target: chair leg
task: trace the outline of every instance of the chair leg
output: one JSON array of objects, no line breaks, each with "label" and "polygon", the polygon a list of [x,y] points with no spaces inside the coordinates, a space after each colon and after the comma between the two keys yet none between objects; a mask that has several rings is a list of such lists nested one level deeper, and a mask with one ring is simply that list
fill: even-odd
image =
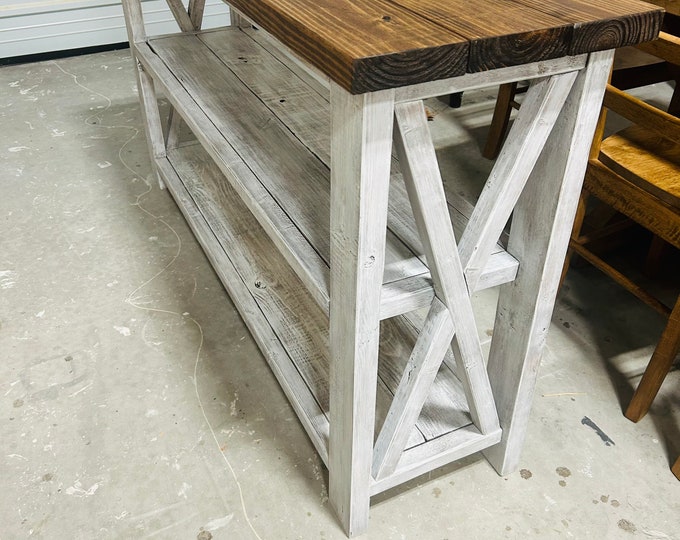
[{"label": "chair leg", "polygon": [[644,274],[648,277],[652,278],[658,276],[663,255],[668,245],[662,238],[657,235],[654,235],[645,261]]},{"label": "chair leg", "polygon": [[668,321],[657,346],[630,403],[625,413],[626,418],[637,423],[648,411],[674,361],[680,349],[680,295],[669,317]]},{"label": "chair leg", "polygon": [[574,243],[578,243],[581,236],[581,231],[585,217],[587,201],[589,196],[588,192],[582,189],[580,196],[572,230],[571,237],[563,265],[559,286],[561,288],[569,268],[574,252],[572,245]]},{"label": "chair leg", "polygon": [[481,155],[488,159],[495,159],[500,152],[507,129],[512,108],[512,103],[516,93],[517,87],[517,82],[500,85],[497,99],[491,124],[489,130],[485,147]]},{"label": "chair leg", "polygon": [[678,457],[671,469],[674,475],[680,480],[680,457]]},{"label": "chair leg", "polygon": [[676,116],[680,116],[680,67],[676,65],[671,67],[675,78],[675,88],[673,93],[671,99],[668,109],[669,113]]},{"label": "chair leg", "polygon": [[462,104],[462,100],[463,92],[458,92],[449,95],[449,106],[452,108],[460,108]]}]

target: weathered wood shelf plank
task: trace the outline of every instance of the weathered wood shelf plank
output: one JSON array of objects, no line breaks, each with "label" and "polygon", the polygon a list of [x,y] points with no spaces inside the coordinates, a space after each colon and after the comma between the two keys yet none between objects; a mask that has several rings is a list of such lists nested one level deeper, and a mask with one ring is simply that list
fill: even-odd
[{"label": "weathered wood shelf plank", "polygon": [[418,417],[447,350],[450,346],[454,331],[453,322],[447,308],[437,300],[435,300],[409,359],[388,414],[375,443],[372,470],[373,476],[378,479],[393,473],[399,458],[406,447],[408,434]]},{"label": "weathered wood shelf plank", "polygon": [[[330,166],[330,131],[328,93],[313,90],[297,77],[291,76],[290,70],[274,57],[277,53],[266,40],[260,41],[261,46],[254,40],[260,37],[257,30],[252,29],[247,32],[225,35],[220,32],[207,32],[200,35],[200,39],[238,76],[240,80],[266,104],[272,114],[288,127],[310,151],[326,165]],[[423,252],[398,162],[393,160],[392,167],[388,222],[389,230],[423,260]],[[516,276],[517,262],[498,243],[491,252],[491,259],[483,270],[477,290],[509,282]],[[384,282],[391,285],[384,301],[389,304],[398,297],[403,299],[404,293],[423,297],[416,307],[427,307],[432,300],[430,276],[428,272],[396,281],[387,273]],[[468,222],[467,213],[455,205],[449,204],[449,212],[457,237],[461,236]],[[458,201],[454,194],[449,193],[447,198]],[[385,313],[393,313],[391,308],[385,307]],[[262,76],[263,71],[267,73],[267,77]]]},{"label": "weathered wood shelf plank", "polygon": [[[137,57],[146,72],[153,73],[157,85],[169,98],[176,110],[180,112],[188,125],[239,194],[252,213],[301,278],[319,304],[327,308],[329,300],[328,293],[329,278],[328,267],[320,258],[285,213],[260,183],[249,167],[245,165],[231,146],[225,140],[224,136],[190,96],[170,70],[145,43],[137,46]],[[295,254],[306,253],[304,262]]]},{"label": "weathered wood shelf plank", "polygon": [[[185,218],[232,299],[238,306],[250,331],[261,349],[268,351],[267,358],[269,364],[301,421],[320,456],[325,463],[328,459],[328,447],[329,427],[327,418],[305,381],[292,361],[270,325],[264,324],[258,304],[243,280],[231,259],[215,235],[214,229],[209,223],[168,158],[163,157],[155,160],[160,174]],[[181,158],[183,150],[174,150],[177,159]],[[191,164],[178,166],[179,170],[191,168]],[[202,177],[210,177],[209,171],[203,171]],[[254,240],[262,242],[262,238],[255,237]],[[260,268],[255,266],[255,273]],[[262,256],[267,256],[266,251]]]}]

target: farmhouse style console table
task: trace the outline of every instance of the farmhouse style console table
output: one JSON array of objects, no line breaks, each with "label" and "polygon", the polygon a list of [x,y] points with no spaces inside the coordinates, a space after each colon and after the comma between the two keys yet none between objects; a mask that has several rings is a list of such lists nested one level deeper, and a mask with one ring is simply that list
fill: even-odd
[{"label": "farmhouse style console table", "polygon": [[[654,39],[664,11],[636,0],[258,0],[232,0],[232,27],[201,32],[203,1],[167,0],[181,30],[176,35],[146,37],[140,0],[123,0],[150,151],[160,178],[169,189],[249,327],[329,471],[330,500],[349,536],[367,529],[370,496],[479,450],[502,475],[517,467],[541,353],[545,341],[582,178],[614,48]],[[460,200],[452,178],[442,183],[422,99],[518,80],[531,80],[530,88],[504,147],[475,206]],[[501,286],[488,363],[484,360],[470,299],[475,290]],[[162,123],[154,90],[160,89],[173,106],[169,121]],[[184,122],[197,138],[192,144],[181,142],[178,134]],[[506,247],[498,241],[512,213],[512,223]]]}]

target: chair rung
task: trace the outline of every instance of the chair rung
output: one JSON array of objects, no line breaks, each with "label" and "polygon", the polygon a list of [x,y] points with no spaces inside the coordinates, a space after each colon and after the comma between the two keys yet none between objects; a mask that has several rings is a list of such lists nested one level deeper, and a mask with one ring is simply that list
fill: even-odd
[{"label": "chair rung", "polygon": [[584,246],[572,240],[569,247],[580,256],[604,273],[608,275],[623,287],[661,314],[666,317],[670,316],[671,309],[632,281],[620,272],[585,248]]}]

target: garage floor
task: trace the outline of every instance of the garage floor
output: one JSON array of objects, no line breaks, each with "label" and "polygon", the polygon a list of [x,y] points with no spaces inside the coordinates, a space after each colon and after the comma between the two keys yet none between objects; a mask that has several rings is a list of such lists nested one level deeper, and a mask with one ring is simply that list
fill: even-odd
[{"label": "garage floor", "polygon": [[[128,50],[0,69],[0,528],[0,540],[31,538],[58,539],[344,539],[327,499],[327,473],[243,323],[167,192],[159,189],[151,173]],[[373,499],[368,539],[680,539],[680,485],[668,468],[680,453],[680,375],[671,373],[651,413],[636,426],[621,415],[663,325],[662,319],[588,266],[571,270],[558,301],[539,379],[525,449],[518,472],[500,478],[478,454]],[[452,110],[439,101],[429,103],[443,170],[462,166],[478,179],[490,166],[477,155],[493,105],[494,89],[465,96],[462,109]],[[491,330],[494,290],[474,296],[480,324]],[[651,92],[668,92],[662,85]]]}]

